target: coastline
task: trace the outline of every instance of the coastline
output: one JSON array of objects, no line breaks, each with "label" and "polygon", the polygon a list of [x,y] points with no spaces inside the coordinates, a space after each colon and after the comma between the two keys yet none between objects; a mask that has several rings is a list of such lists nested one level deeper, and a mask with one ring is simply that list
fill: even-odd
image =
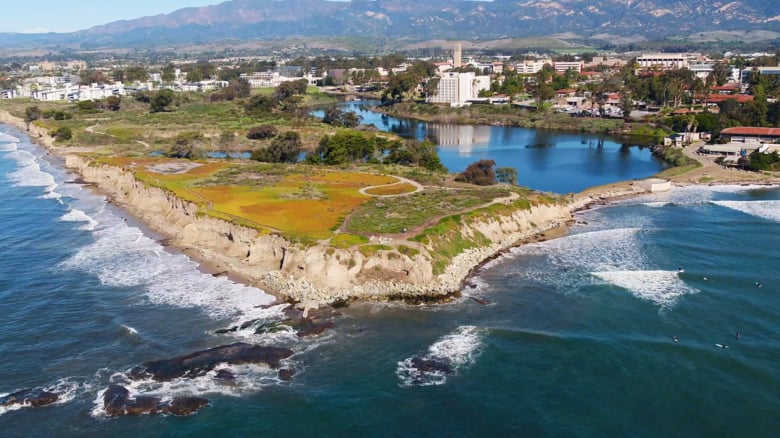
[{"label": "coastline", "polygon": [[[503,255],[512,248],[528,243],[552,239],[565,235],[572,221],[571,214],[598,204],[607,204],[616,200],[648,192],[628,180],[591,188],[573,195],[570,202],[564,207],[569,217],[553,217],[556,212],[547,212],[544,225],[530,229],[517,229],[513,232],[498,233],[492,245],[465,251],[454,257],[446,272],[440,276],[436,291],[424,283],[417,285],[390,281],[383,284],[374,284],[368,281],[358,286],[337,291],[319,288],[309,282],[276,274],[254,275],[240,266],[242,260],[232,260],[230,254],[219,254],[214,250],[185,242],[164,226],[160,225],[171,218],[161,213],[155,218],[150,217],[150,212],[143,210],[117,195],[116,190],[86,178],[84,171],[67,164],[71,155],[80,151],[75,148],[59,148],[45,130],[34,125],[27,131],[23,120],[13,117],[6,111],[0,111],[0,123],[7,123],[28,135],[33,142],[43,147],[65,162],[69,170],[77,172],[91,183],[89,187],[96,192],[107,197],[109,203],[137,222],[145,233],[152,233],[164,237],[157,240],[169,251],[182,253],[197,263],[202,273],[215,276],[225,275],[232,281],[261,288],[264,292],[274,296],[279,301],[283,300],[300,302],[305,307],[316,307],[336,301],[372,301],[392,299],[422,299],[445,300],[463,290],[473,276],[478,274],[485,265]],[[729,169],[720,169],[718,165],[704,163],[701,168],[670,178],[675,185],[760,184],[780,184],[780,179],[775,176],[758,175]],[[693,154],[693,148],[685,153]],[[701,162],[700,157],[692,157]]]}]

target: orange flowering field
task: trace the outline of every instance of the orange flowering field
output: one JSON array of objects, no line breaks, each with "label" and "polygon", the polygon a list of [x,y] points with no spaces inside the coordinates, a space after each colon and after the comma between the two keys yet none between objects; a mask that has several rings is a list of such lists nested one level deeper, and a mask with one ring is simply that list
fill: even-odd
[{"label": "orange flowering field", "polygon": [[263,229],[279,231],[288,236],[297,236],[312,239],[328,239],[341,224],[346,216],[358,206],[370,198],[359,193],[359,189],[369,186],[391,184],[397,181],[394,177],[359,172],[337,171],[303,167],[269,183],[256,185],[212,183],[207,182],[221,170],[232,168],[241,169],[241,164],[216,161],[200,161],[196,162],[163,158],[127,158],[123,157],[104,160],[107,164],[120,166],[132,171],[139,180],[170,190],[181,198],[197,203],[203,213]]}]

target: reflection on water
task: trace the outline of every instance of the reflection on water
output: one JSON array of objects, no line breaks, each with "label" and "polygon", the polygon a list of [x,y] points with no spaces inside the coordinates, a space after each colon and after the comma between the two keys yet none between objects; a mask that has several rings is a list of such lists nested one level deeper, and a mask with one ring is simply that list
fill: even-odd
[{"label": "reflection on water", "polygon": [[[498,167],[515,167],[518,171],[518,184],[536,189],[561,193],[577,192],[589,187],[618,181],[645,178],[653,175],[665,167],[664,163],[654,157],[647,146],[641,143],[626,143],[621,140],[601,134],[566,132],[516,127],[428,123],[414,120],[394,117],[371,111],[372,107],[378,105],[378,100],[340,103],[344,111],[354,111],[361,116],[363,124],[372,125],[382,131],[391,132],[403,138],[422,140],[428,139],[439,145],[438,150],[442,163],[452,172],[461,172],[472,162],[482,159],[493,159]],[[324,110],[314,111],[313,116],[324,117]]]},{"label": "reflection on water", "polygon": [[490,144],[491,130],[489,126],[479,125],[465,125],[437,124],[429,123],[427,127],[428,137],[442,149],[451,149],[457,151],[460,156],[467,157],[471,156],[472,150],[476,148],[485,148]]}]

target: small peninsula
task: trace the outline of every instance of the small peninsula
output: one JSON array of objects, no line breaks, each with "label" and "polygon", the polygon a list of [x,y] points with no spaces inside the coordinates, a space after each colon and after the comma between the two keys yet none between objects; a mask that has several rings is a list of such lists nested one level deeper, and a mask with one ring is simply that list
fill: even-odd
[{"label": "small peninsula", "polygon": [[[306,113],[268,108],[261,93],[240,103],[197,100],[191,95],[156,111],[141,100],[122,99],[121,108],[100,111],[64,103],[46,103],[41,110],[51,115],[67,112],[67,117],[29,118],[25,112],[30,102],[15,101],[0,113],[0,122],[14,124],[59,157],[86,182],[155,231],[166,237],[166,243],[185,252],[215,275],[227,275],[308,307],[353,300],[404,300],[410,302],[442,301],[458,294],[470,274],[486,260],[525,240],[552,238],[571,221],[573,212],[595,202],[646,191],[645,185],[627,181],[568,195],[542,193],[509,184],[480,186],[458,181],[434,160],[421,158],[432,146],[406,143],[388,133],[365,133],[312,119]],[[667,170],[664,177],[687,183],[755,180],[767,183],[767,176],[692,164]],[[294,160],[273,163],[250,160],[259,153],[284,153],[284,140],[298,144]],[[353,159],[336,160],[340,154],[355,154],[354,144],[372,147]],[[371,158],[374,153],[403,158],[394,163],[383,163]],[[303,92],[304,100],[324,102],[328,96]],[[316,157],[296,165],[300,150]]]}]

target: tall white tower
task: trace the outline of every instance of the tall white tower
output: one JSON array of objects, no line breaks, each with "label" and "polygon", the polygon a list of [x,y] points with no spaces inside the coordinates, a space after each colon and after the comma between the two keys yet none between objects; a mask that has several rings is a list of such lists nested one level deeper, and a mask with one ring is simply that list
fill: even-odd
[{"label": "tall white tower", "polygon": [[462,48],[461,43],[456,43],[454,48],[453,65],[454,68],[460,68],[462,65],[461,55],[462,53]]}]

